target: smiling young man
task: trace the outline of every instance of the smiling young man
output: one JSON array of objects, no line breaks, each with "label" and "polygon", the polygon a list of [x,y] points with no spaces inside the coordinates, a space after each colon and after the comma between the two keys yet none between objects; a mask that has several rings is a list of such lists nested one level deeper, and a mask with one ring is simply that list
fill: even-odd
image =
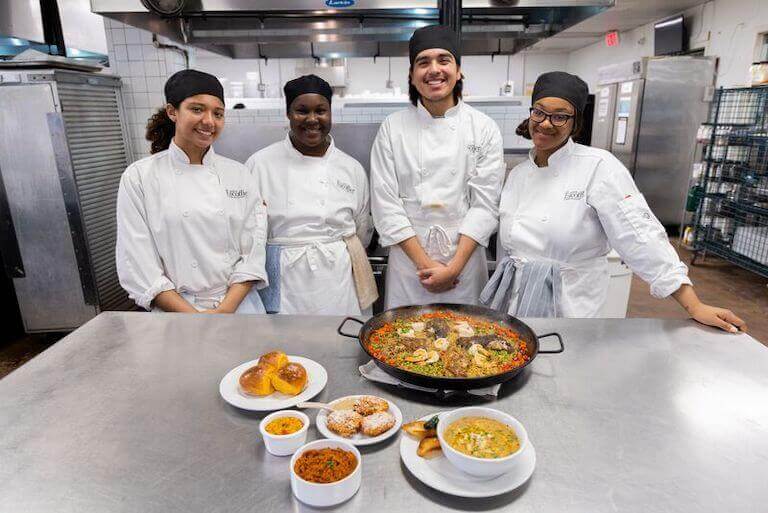
[{"label": "smiling young man", "polygon": [[374,144],[371,157],[372,213],[382,246],[390,248],[386,287],[386,309],[402,305],[440,302],[475,304],[488,277],[485,247],[497,226],[499,197],[504,171],[502,138],[495,121],[460,100],[463,82],[457,41],[452,31],[443,26],[427,26],[416,31],[409,42],[409,94],[413,106],[390,115],[382,124]]}]

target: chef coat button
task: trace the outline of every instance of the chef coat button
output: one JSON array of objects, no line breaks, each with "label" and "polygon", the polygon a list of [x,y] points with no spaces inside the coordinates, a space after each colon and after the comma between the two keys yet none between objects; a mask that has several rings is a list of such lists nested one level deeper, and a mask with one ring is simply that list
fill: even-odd
[{"label": "chef coat button", "polygon": [[224,211],[223,209],[219,209],[218,212],[219,215],[223,216],[225,212]]},{"label": "chef coat button", "polygon": [[289,206],[293,206],[294,205],[294,201],[292,200],[288,200],[288,202],[287,202]]},{"label": "chef coat button", "polygon": [[196,261],[192,261],[191,263],[191,267],[193,268],[197,268],[198,267],[198,263]]},{"label": "chef coat button", "polygon": [[547,217],[549,216],[542,216],[541,221],[543,222],[547,222],[549,218]]},{"label": "chef coat button", "polygon": [[325,200],[319,200],[319,204],[322,206],[326,205],[325,204]]},{"label": "chef coat button", "polygon": [[452,131],[455,130],[456,127],[454,126],[456,125],[450,124],[449,126]]},{"label": "chef coat button", "polygon": [[181,175],[181,170],[177,170],[179,169],[175,170],[175,174],[177,175]]},{"label": "chef coat button", "polygon": [[556,171],[553,173],[555,177],[558,177],[559,176],[559,172]]},{"label": "chef coat button", "polygon": [[190,215],[190,211],[186,210],[183,212],[183,216],[185,217],[189,217]]},{"label": "chef coat button", "polygon": [[450,169],[450,174],[455,175],[457,171],[455,170],[457,169]]},{"label": "chef coat button", "polygon": [[429,172],[426,168],[422,168],[421,172],[422,172],[423,175],[428,175],[429,173]]}]

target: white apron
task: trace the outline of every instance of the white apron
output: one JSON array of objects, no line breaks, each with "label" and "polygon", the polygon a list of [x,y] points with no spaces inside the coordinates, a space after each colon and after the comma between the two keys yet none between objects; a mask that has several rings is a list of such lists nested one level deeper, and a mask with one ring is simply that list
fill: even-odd
[{"label": "white apron", "polygon": [[[453,289],[440,293],[429,292],[420,282],[415,265],[399,245],[390,246],[385,291],[385,309],[406,305],[426,304],[439,302],[467,304],[478,304],[480,293],[488,280],[488,269],[484,246],[477,246],[458,278],[459,282]],[[447,263],[456,252],[459,238],[459,228],[464,216],[446,216],[441,219],[434,214],[408,213],[419,242],[429,257],[442,263]]]},{"label": "white apron", "polygon": [[351,261],[344,240],[328,238],[319,240],[273,239],[268,243],[282,246],[280,257],[280,314],[331,315],[357,315],[361,313],[353,279]]}]

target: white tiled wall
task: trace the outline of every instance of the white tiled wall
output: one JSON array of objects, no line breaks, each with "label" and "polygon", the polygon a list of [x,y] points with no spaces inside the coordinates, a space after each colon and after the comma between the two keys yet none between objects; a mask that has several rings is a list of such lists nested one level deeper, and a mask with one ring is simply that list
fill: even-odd
[{"label": "white tiled wall", "polygon": [[[128,26],[116,21],[104,19],[110,63],[110,72],[121,77],[123,82],[122,91],[134,161],[149,155],[149,143],[145,138],[146,125],[150,116],[165,104],[163,90],[165,82],[170,75],[185,68],[185,59],[182,53],[174,50],[155,48],[152,43],[152,33]],[[194,59],[193,49],[188,49],[190,60]]]}]

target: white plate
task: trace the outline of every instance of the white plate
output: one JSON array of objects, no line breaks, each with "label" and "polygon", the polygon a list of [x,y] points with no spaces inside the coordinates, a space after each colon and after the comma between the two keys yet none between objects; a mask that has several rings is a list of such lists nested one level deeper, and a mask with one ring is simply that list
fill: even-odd
[{"label": "white plate", "polygon": [[[536,462],[536,452],[530,440],[517,465],[509,472],[493,478],[485,478],[472,476],[461,471],[451,464],[442,453],[428,458],[419,457],[416,453],[419,443],[414,437],[406,434],[401,437],[400,450],[401,459],[410,472],[418,479],[428,486],[442,492],[456,496],[473,498],[490,497],[509,492],[524,484],[530,477],[534,470]],[[436,414],[432,414],[418,419],[426,421]]]},{"label": "white plate", "polygon": [[258,359],[243,363],[228,372],[221,381],[219,389],[220,394],[225,401],[234,406],[242,409],[254,411],[270,411],[290,408],[315,396],[322,391],[327,382],[327,372],[319,363],[303,357],[288,355],[289,362],[301,364],[307,372],[307,384],[305,388],[300,394],[292,396],[276,391],[270,395],[261,397],[248,395],[242,392],[239,387],[239,379],[243,372],[258,363]]},{"label": "white plate", "polygon": [[[316,417],[316,425],[321,434],[326,438],[330,439],[347,441],[357,446],[372,445],[387,439],[398,433],[401,426],[403,418],[400,409],[391,401],[381,398],[387,400],[389,407],[389,411],[395,418],[395,422],[394,426],[385,432],[375,437],[370,437],[363,434],[361,432],[357,433],[350,438],[346,438],[331,431],[327,425],[327,420],[328,412],[325,410],[320,410]],[[348,400],[353,400],[368,394],[341,397],[329,403],[331,405]]]}]

